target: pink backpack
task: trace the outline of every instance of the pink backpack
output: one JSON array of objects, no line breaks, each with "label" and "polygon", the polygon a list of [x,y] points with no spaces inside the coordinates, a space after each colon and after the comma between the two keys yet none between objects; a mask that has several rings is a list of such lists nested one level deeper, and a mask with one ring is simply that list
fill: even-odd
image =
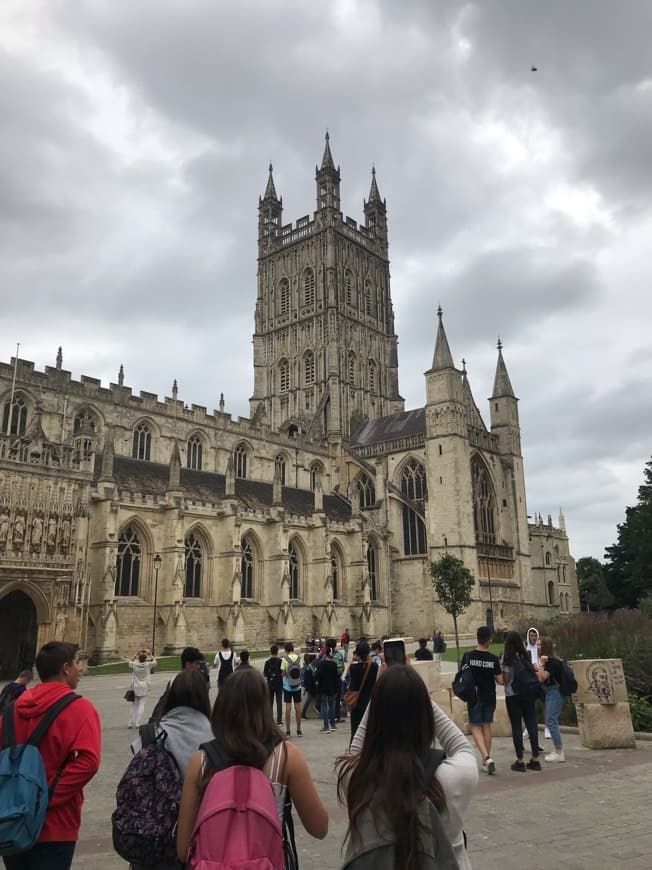
[{"label": "pink backpack", "polygon": [[262,771],[249,766],[232,765],[219,746],[212,742],[202,746],[210,762],[216,770],[204,793],[193,833],[187,866],[189,870],[286,870],[281,825],[274,795],[270,781]]}]

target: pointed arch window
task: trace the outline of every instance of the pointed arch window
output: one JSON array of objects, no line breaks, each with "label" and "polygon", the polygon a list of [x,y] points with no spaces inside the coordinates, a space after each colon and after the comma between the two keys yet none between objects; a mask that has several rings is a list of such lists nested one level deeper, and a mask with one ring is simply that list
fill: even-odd
[{"label": "pointed arch window", "polygon": [[368,382],[369,392],[373,395],[375,395],[377,391],[377,367],[375,361],[370,360],[368,364]]},{"label": "pointed arch window", "polygon": [[358,489],[360,504],[360,508],[368,508],[374,506],[376,499],[375,488],[371,478],[362,472],[359,476],[356,484]]},{"label": "pointed arch window", "polygon": [[279,373],[279,389],[280,393],[285,393],[289,391],[290,387],[290,370],[289,361],[286,359],[282,359],[279,363],[278,369]]},{"label": "pointed arch window", "polygon": [[191,533],[185,539],[185,572],[184,597],[189,598],[200,598],[201,594],[203,563],[203,550],[201,542],[195,535]]},{"label": "pointed arch window", "polygon": [[323,473],[323,466],[318,462],[313,462],[310,467],[310,488],[313,492],[317,489],[317,485],[321,484]]},{"label": "pointed arch window", "polygon": [[370,543],[367,552],[367,566],[369,579],[370,599],[374,601],[378,600],[378,554],[376,546]]},{"label": "pointed arch window", "polygon": [[278,454],[275,458],[275,472],[278,476],[282,485],[286,485],[286,467],[287,465],[285,456],[282,454]]},{"label": "pointed arch window", "polygon": [[550,605],[555,605],[555,589],[553,581],[548,581],[548,596]]},{"label": "pointed arch window", "polygon": [[309,386],[315,384],[315,357],[313,352],[309,350],[304,354],[304,385]]},{"label": "pointed arch window", "polygon": [[304,306],[313,305],[315,300],[315,276],[312,269],[308,268],[304,273]]},{"label": "pointed arch window", "polygon": [[143,422],[136,426],[133,433],[132,458],[149,461],[151,454],[151,434],[149,426]]},{"label": "pointed arch window", "polygon": [[301,580],[301,571],[302,567],[301,560],[297,547],[294,543],[290,543],[288,548],[289,562],[289,598],[298,600]]},{"label": "pointed arch window", "polygon": [[200,470],[202,469],[202,454],[203,450],[202,441],[199,435],[195,434],[188,439],[187,446],[187,466],[189,469]]},{"label": "pointed arch window", "polygon": [[342,577],[342,563],[341,556],[337,547],[332,546],[330,559],[331,563],[331,579],[333,600],[338,600],[340,597],[340,588]]},{"label": "pointed arch window", "polygon": [[472,478],[474,513],[474,519],[476,539],[479,543],[496,544],[496,530],[495,507],[496,503],[493,486],[487,467],[476,454],[472,460]]},{"label": "pointed arch window", "polygon": [[24,399],[19,396],[15,396],[13,402],[7,401],[4,406],[3,413],[3,417],[2,434],[6,434],[19,436],[23,436],[26,432],[27,412],[27,408]]},{"label": "pointed arch window", "polygon": [[251,541],[245,537],[242,542],[241,575],[241,598],[246,599],[254,599],[255,566],[255,553]]},{"label": "pointed arch window", "polygon": [[247,479],[248,452],[249,453],[247,446],[244,444],[239,444],[234,453],[235,465],[235,474],[236,478]]},{"label": "pointed arch window", "polygon": [[280,315],[285,315],[289,313],[289,286],[288,281],[285,279],[280,282],[278,294],[279,312]]},{"label": "pointed arch window", "polygon": [[403,519],[404,551],[405,555],[421,555],[427,553],[427,544],[426,527],[421,515],[424,510],[424,504],[427,493],[425,469],[422,464],[411,458],[404,468],[401,479],[401,491],[405,497],[414,503],[414,507],[406,504],[403,505]]},{"label": "pointed arch window", "polygon": [[134,527],[129,526],[120,533],[118,541],[118,551],[116,565],[115,596],[137,596],[139,592],[139,583],[142,559],[142,549],[139,535]]},{"label": "pointed arch window", "polygon": [[350,306],[353,305],[353,283],[352,274],[348,269],[345,273],[345,298],[346,304]]},{"label": "pointed arch window", "polygon": [[365,285],[364,294],[364,303],[365,313],[369,316],[373,316],[374,310],[374,293],[371,285],[368,281]]},{"label": "pointed arch window", "polygon": [[545,554],[545,565],[550,567],[552,563],[551,556],[550,552],[547,551]]},{"label": "pointed arch window", "polygon": [[348,356],[348,381],[351,386],[356,386],[357,380],[357,361],[355,353],[353,351],[349,351]]}]

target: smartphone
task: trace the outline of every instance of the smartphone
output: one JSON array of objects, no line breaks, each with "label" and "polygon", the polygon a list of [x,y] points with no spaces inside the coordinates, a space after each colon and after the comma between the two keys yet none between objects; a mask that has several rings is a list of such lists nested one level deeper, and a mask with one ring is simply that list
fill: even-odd
[{"label": "smartphone", "polygon": [[383,646],[383,652],[385,664],[389,666],[397,664],[405,664],[406,659],[405,644],[403,639],[397,638],[385,640]]}]

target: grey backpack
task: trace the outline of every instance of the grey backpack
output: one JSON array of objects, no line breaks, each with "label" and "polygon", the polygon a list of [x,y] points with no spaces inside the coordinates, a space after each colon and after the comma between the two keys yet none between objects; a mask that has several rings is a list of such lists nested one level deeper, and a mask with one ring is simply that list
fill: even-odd
[{"label": "grey backpack", "polygon": [[[385,823],[381,808],[376,811],[368,809],[364,814],[359,827],[361,841],[353,846],[349,840],[345,857],[341,870],[395,870],[395,844],[393,835]],[[423,870],[460,870],[455,856],[449,839],[437,810],[428,798],[424,799],[419,809],[419,817],[425,830],[422,838]],[[424,766],[425,780],[429,785],[437,767],[446,756],[441,750],[430,750]]]}]

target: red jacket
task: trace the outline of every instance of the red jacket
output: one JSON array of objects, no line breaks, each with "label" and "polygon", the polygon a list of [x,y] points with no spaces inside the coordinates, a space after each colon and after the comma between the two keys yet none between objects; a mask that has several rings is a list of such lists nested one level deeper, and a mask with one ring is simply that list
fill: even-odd
[{"label": "red jacket", "polygon": [[[99,769],[101,748],[101,728],[98,712],[90,701],[84,698],[79,698],[63,711],[54,721],[40,744],[40,750],[44,761],[48,782],[51,783],[63,762],[67,760],[48,806],[45,824],[38,841],[77,841],[81,821],[81,810],[83,799],[83,788]],[[22,694],[15,706],[16,740],[18,744],[25,742],[33,732],[45,711],[61,697],[72,690],[66,684],[59,682],[45,682]]]}]

